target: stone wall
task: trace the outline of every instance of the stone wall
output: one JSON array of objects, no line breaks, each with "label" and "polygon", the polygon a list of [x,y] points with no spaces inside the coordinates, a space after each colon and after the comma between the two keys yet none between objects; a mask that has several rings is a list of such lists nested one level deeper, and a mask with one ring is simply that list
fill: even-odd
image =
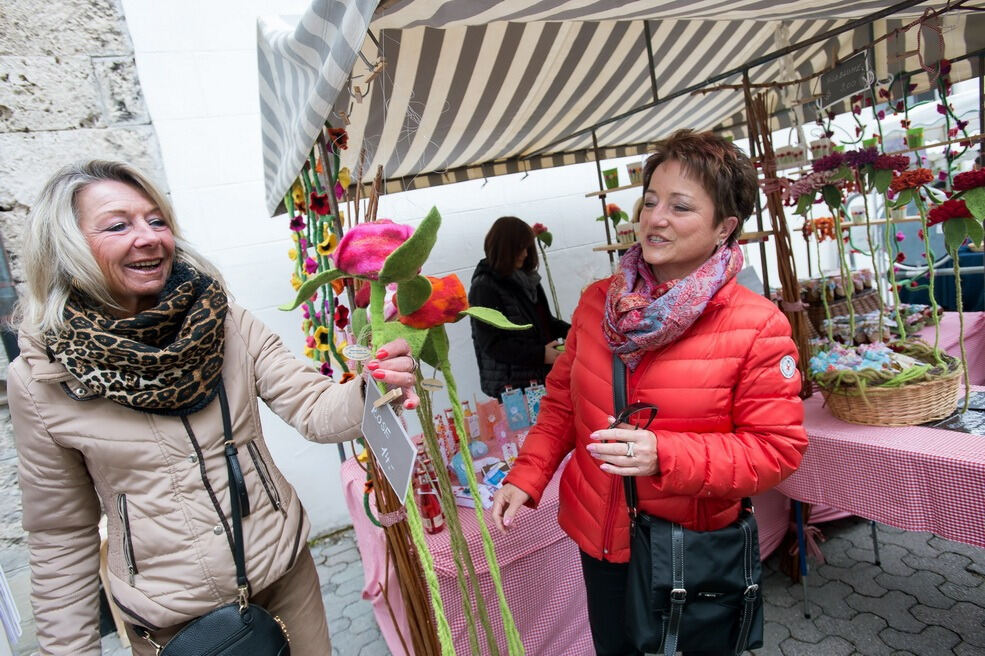
[{"label": "stone wall", "polygon": [[127,160],[146,170],[156,180],[165,183],[157,139],[139,86],[132,45],[121,6],[117,0],[60,0],[54,3],[37,0],[6,0],[0,3],[0,188],[0,230],[14,281],[24,282],[17,258],[21,231],[28,210],[47,177],[62,166],[80,158],[97,157]]},{"label": "stone wall", "polygon": [[[26,216],[44,181],[61,166],[81,158],[101,157],[130,161],[150,174],[166,188],[158,141],[141,93],[131,41],[118,0],[0,0],[0,232],[14,283],[24,283],[17,255]],[[20,524],[21,513],[20,492],[16,484],[17,462],[8,412],[0,405],[0,562],[10,583],[23,619],[24,634],[14,653],[29,655],[38,648],[27,597],[30,590],[26,538]],[[6,370],[6,358],[0,349],[0,391]],[[5,407],[5,394],[0,393]]]}]

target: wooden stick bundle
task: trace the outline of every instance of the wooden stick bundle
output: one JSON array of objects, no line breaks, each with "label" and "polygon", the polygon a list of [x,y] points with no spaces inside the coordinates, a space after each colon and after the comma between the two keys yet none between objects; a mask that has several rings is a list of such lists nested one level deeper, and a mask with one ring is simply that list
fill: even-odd
[{"label": "wooden stick bundle", "polygon": [[[765,193],[776,246],[776,256],[781,286],[781,309],[787,317],[792,329],[792,335],[799,353],[799,366],[802,376],[801,398],[809,398],[814,388],[809,375],[808,363],[810,358],[809,333],[805,309],[791,309],[799,306],[801,299],[799,283],[796,272],[792,243],[785,216],[780,189],[778,184]],[[777,171],[769,125],[769,113],[764,95],[760,94],[753,98],[747,87],[745,92],[750,140],[755,142],[760,155],[763,176],[767,180],[775,179]]]}]

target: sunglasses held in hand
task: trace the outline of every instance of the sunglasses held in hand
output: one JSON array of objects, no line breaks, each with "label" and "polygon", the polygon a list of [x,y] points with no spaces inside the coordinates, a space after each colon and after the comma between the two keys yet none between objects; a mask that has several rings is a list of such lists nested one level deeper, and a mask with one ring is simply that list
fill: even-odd
[{"label": "sunglasses held in hand", "polygon": [[657,415],[658,409],[656,405],[649,403],[638,402],[629,405],[623,408],[609,426],[609,429],[616,428],[623,423],[630,423],[631,418],[640,413],[649,412],[643,424],[634,424],[634,428],[646,430],[650,425]]}]

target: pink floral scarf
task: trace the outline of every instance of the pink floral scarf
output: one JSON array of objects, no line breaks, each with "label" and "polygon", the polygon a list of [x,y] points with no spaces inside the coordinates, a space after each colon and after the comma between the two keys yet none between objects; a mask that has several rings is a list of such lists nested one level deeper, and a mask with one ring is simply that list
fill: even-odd
[{"label": "pink floral scarf", "polygon": [[743,265],[743,256],[737,245],[717,249],[698,269],[682,279],[660,283],[656,280],[648,263],[643,259],[641,245],[635,244],[620,260],[618,272],[613,276],[607,295],[603,331],[611,349],[620,356],[630,370],[635,370],[645,352],[655,350],[677,339],[700,317],[708,303],[722,286],[736,275]]}]

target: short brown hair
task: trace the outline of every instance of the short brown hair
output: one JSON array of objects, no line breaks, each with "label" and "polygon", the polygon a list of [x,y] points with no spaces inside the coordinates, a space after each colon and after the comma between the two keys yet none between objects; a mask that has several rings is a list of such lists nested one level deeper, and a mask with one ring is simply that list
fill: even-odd
[{"label": "short brown hair", "polygon": [[525,271],[530,272],[537,270],[539,262],[535,245],[535,238],[532,228],[525,222],[517,217],[505,216],[496,220],[485,237],[484,248],[487,262],[493,270],[502,276],[507,276],[513,273],[517,257],[525,250],[526,256],[521,268]]},{"label": "short brown hair", "polygon": [[717,227],[727,217],[734,216],[740,219],[737,227],[727,238],[728,243],[734,243],[746,218],[752,214],[758,193],[757,172],[750,159],[730,141],[711,132],[698,132],[688,129],[682,129],[655,143],[653,152],[646,160],[643,170],[643,188],[644,194],[656,168],[662,163],[672,160],[679,162],[685,175],[695,177],[712,200],[715,208],[714,222]]}]

